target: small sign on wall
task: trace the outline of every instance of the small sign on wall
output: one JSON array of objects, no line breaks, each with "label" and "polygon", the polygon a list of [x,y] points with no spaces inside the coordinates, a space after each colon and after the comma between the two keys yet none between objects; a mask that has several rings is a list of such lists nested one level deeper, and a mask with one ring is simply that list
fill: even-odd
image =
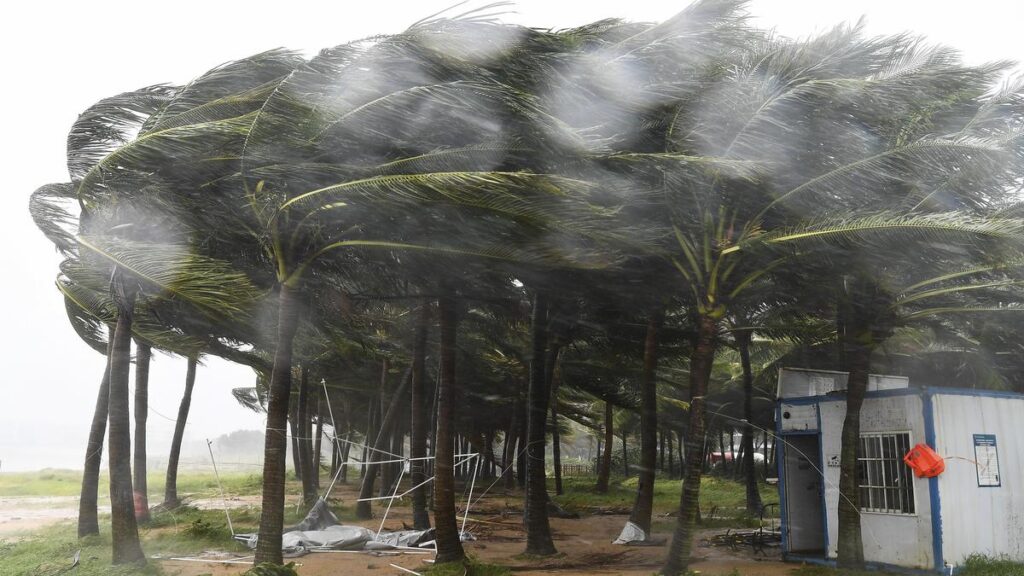
[{"label": "small sign on wall", "polygon": [[827,467],[832,468],[839,468],[841,465],[841,459],[839,454],[832,454],[828,456]]},{"label": "small sign on wall", "polygon": [[975,459],[977,471],[978,487],[999,487],[1001,485],[996,436],[992,434],[973,434],[974,443]]}]

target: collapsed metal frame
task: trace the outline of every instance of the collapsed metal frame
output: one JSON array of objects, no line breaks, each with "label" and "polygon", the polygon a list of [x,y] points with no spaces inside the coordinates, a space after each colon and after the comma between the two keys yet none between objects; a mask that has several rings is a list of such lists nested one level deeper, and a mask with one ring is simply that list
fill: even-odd
[{"label": "collapsed metal frame", "polygon": [[[417,461],[434,461],[434,456],[411,458],[378,449],[338,436],[326,382],[321,380],[332,425],[332,432],[330,438],[340,452],[342,442],[373,452],[389,456],[389,460],[374,461],[371,456],[370,462],[347,459],[339,464],[329,485],[320,498],[326,502],[346,465],[357,464],[361,466],[392,464],[399,463],[403,464],[391,495],[356,499],[357,502],[389,500],[375,536],[373,542],[379,542],[385,523],[395,501],[403,498],[420,488],[434,481],[437,475],[432,475],[427,479],[399,494],[399,490],[406,471],[406,467]],[[480,452],[454,454],[455,461],[452,469],[472,461],[472,472],[468,493],[465,497],[462,519],[459,532],[460,540],[465,540],[466,529],[480,466]],[[312,553],[366,553],[378,555],[411,554],[437,554],[436,541],[430,541],[431,547],[414,547],[393,545],[391,549],[371,550],[338,550],[327,547],[312,547],[305,549]],[[234,540],[243,541],[234,531],[225,493],[220,478],[212,448],[213,441],[206,439],[209,452],[229,529]],[[197,557],[177,557],[168,559],[176,561],[201,562],[227,564],[241,564],[252,563],[253,555],[223,560],[206,559]],[[416,572],[391,564],[395,568],[408,573],[417,574]]]}]

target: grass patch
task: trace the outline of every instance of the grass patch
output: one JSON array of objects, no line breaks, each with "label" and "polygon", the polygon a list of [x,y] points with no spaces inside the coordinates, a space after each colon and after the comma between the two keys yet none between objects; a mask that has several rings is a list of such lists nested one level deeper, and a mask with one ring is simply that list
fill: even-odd
[{"label": "grass patch", "polygon": [[[62,568],[70,567],[75,551],[81,550],[80,560],[81,564],[75,576],[132,575],[160,574],[160,560],[150,559],[146,568],[132,567],[112,568],[109,523],[101,519],[101,534],[81,540],[77,539],[77,528],[73,522],[59,524],[36,530],[23,539],[12,543],[0,543],[0,572],[5,576],[45,576],[58,573]],[[154,511],[153,521],[139,528],[143,549],[147,557],[191,556],[207,550],[218,550],[246,554],[246,547],[232,539],[222,510],[202,510],[184,506],[173,510]],[[258,531],[259,511],[254,509],[233,510],[231,515],[236,534]],[[285,515],[285,525],[299,522],[305,514],[296,512],[294,507],[287,507]]]},{"label": "grass patch", "polygon": [[[7,472],[0,474],[0,496],[9,497],[40,496],[76,496],[80,494],[82,471],[58,469],[45,469],[40,471],[30,472]],[[107,487],[105,475],[100,475],[103,488]]]},{"label": "grass patch", "polygon": [[[568,510],[580,513],[590,513],[593,508],[614,509],[631,509],[636,495],[637,478],[613,479],[606,494],[600,494],[595,491],[596,478],[588,477],[563,478],[564,495],[554,496],[553,484],[549,489],[553,499]],[[744,483],[729,479],[705,476],[701,482],[700,505],[703,516],[709,516],[713,508],[716,518],[726,519],[729,526],[735,526],[737,521],[757,523],[757,517],[751,519],[745,509],[746,495]],[[656,480],[654,490],[654,515],[678,512],[681,483],[677,480]],[[778,501],[777,487],[761,483],[760,488],[762,501],[768,503]]]},{"label": "grass patch", "polygon": [[1015,562],[1005,558],[995,557],[991,557],[980,555],[972,555],[966,561],[960,573],[963,576],[1024,576],[1024,563]]},{"label": "grass patch", "polygon": [[[46,469],[35,472],[10,472],[0,474],[0,497],[61,496],[76,496],[80,494],[82,472],[78,470],[54,469]],[[197,498],[206,498],[220,496],[214,472],[181,470],[177,481],[179,494],[187,494]],[[221,481],[227,493],[240,496],[261,494],[261,475],[244,472],[227,472],[221,474]],[[147,476],[147,489],[151,504],[162,501],[166,478],[165,471],[151,471]],[[105,499],[110,491],[106,471],[101,471],[99,482],[99,499]],[[288,486],[298,486],[298,481],[290,481]]]},{"label": "grass patch", "polygon": [[285,565],[278,565],[270,563],[261,563],[246,571],[242,576],[298,576],[294,563],[289,563]]},{"label": "grass patch", "polygon": [[104,575],[119,576],[161,574],[159,566],[152,561],[146,567],[130,566],[111,567],[111,546],[109,531],[101,535],[78,540],[75,526],[69,523],[37,530],[29,537],[16,543],[0,544],[0,555],[3,559],[2,564],[3,574],[13,576],[44,576],[57,574],[71,566],[76,551],[80,550],[80,564],[76,571],[79,576],[100,576]]},{"label": "grass patch", "polygon": [[425,576],[510,576],[513,572],[508,568],[500,565],[483,563],[472,557],[468,557],[464,562],[454,562],[430,565],[417,570]]}]

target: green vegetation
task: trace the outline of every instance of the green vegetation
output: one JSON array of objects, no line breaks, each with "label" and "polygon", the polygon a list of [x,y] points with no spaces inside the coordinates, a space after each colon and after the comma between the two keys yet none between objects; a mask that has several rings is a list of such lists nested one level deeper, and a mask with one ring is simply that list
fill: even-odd
[{"label": "green vegetation", "polygon": [[481,562],[477,559],[470,556],[464,561],[430,565],[419,570],[425,576],[510,576],[513,572],[505,567],[493,564],[489,564]]},{"label": "green vegetation", "polygon": [[[5,576],[35,576],[55,573],[71,565],[75,552],[81,550],[79,571],[75,576],[93,576],[141,574],[160,574],[159,562],[151,562],[145,569],[129,566],[111,568],[111,546],[109,530],[105,530],[99,535],[78,540],[73,523],[62,523],[35,531],[18,541],[0,544],[0,555],[3,559],[1,573]],[[222,510],[201,510],[186,506],[173,510],[153,510],[153,522],[140,528],[140,535],[148,557],[166,557],[188,556],[213,549],[245,554],[247,550],[243,545],[232,540]],[[236,532],[255,532],[258,526],[259,511],[252,508],[232,510],[231,515]],[[285,523],[297,523],[303,515],[296,512],[294,507],[286,507]]]},{"label": "green vegetation", "polygon": [[[40,471],[28,472],[7,472],[0,474],[0,496],[9,497],[34,496],[77,496],[81,490],[82,472],[62,469],[45,469]],[[105,474],[101,474],[101,493],[105,492],[108,486]]]},{"label": "green vegetation", "polygon": [[299,576],[294,567],[294,563],[289,563],[284,566],[270,563],[262,563],[245,572],[243,576]]},{"label": "green vegetation", "polygon": [[982,555],[972,555],[966,561],[960,573],[963,576],[1024,576],[1024,563],[1014,562],[1005,558],[997,557],[995,558]]},{"label": "green vegetation", "polygon": [[[150,563],[144,570],[133,566],[111,567],[111,546],[109,530],[97,535],[78,540],[74,524],[64,523],[37,531],[23,540],[14,543],[0,544],[0,554],[3,558],[4,575],[25,576],[54,573],[71,565],[76,551],[80,550],[80,565],[77,574],[81,576],[91,576],[131,574],[160,574],[159,563]],[[187,534],[186,528],[192,524],[184,524],[181,520],[193,514],[210,514],[210,523],[218,522],[212,518],[214,512],[202,513],[196,512],[179,513],[178,529],[170,527],[141,528],[140,533],[149,556],[174,556],[195,554],[212,547],[240,552],[245,548],[229,539]],[[224,516],[220,514],[220,523],[224,524]]]},{"label": "green vegetation", "polygon": [[[597,509],[621,509],[628,512],[636,495],[637,477],[612,479],[607,493],[601,494],[595,490],[596,479],[589,477],[564,478],[565,494],[556,497],[552,492],[552,498],[567,510],[583,514],[589,513]],[[703,515],[710,515],[715,510],[714,516],[735,519],[746,518],[745,503],[745,487],[741,482],[715,477],[703,477],[701,483],[701,495],[700,506]],[[659,515],[678,510],[680,480],[657,479],[654,488],[654,514]],[[766,503],[778,502],[776,487],[761,483],[760,490],[762,501]]]},{"label": "green vegetation", "polygon": [[[0,497],[51,496],[78,496],[81,489],[82,472],[77,470],[55,469],[45,469],[40,471],[30,472],[13,472],[0,474]],[[198,498],[217,497],[219,493],[215,476],[212,472],[198,471],[188,471],[181,474],[177,482],[179,494],[188,494]],[[260,475],[243,472],[222,472],[220,478],[226,492],[236,495],[254,495],[260,493],[261,483]],[[147,486],[151,504],[162,501],[165,479],[164,471],[150,471],[147,477]],[[107,475],[104,471],[100,476],[99,494],[101,499],[106,498],[109,491]]]}]

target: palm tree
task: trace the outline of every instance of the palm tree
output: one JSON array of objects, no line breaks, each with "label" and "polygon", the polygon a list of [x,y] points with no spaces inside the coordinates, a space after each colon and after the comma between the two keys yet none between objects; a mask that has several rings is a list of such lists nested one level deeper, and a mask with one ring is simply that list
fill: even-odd
[{"label": "palm tree", "polygon": [[421,486],[426,480],[425,466],[427,430],[428,419],[425,401],[425,371],[426,349],[431,310],[428,302],[421,301],[414,335],[411,377],[410,451],[411,483],[415,488],[412,495],[413,524],[415,529],[426,530],[431,526],[426,504],[426,490]]},{"label": "palm tree", "polygon": [[166,473],[165,492],[163,506],[172,509],[180,506],[180,500],[177,493],[177,475],[180,452],[185,427],[190,409],[192,393],[195,382],[198,359],[194,354],[188,357],[184,391],[180,403],[171,445]]},{"label": "palm tree", "polygon": [[[947,83],[935,82],[936,75],[949,67],[942,53],[921,55],[919,47],[905,37],[861,41],[856,29],[840,28],[808,43],[769,42],[741,59],[731,73],[706,84],[707,100],[722,103],[693,110],[677,106],[665,135],[670,150],[704,155],[702,160],[675,156],[682,164],[665,173],[665,183],[681,193],[682,206],[701,208],[673,213],[680,256],[674,260],[692,295],[698,332],[691,358],[691,401],[687,464],[680,518],[664,573],[674,574],[685,568],[700,479],[699,448],[704,435],[703,408],[712,361],[720,338],[718,329],[734,304],[757,280],[781,269],[787,258],[747,251],[748,258],[732,258],[746,244],[761,236],[792,244],[826,236],[877,234],[882,230],[908,232],[927,229],[935,233],[986,233],[986,224],[954,222],[944,217],[908,217],[898,214],[846,219],[841,231],[813,219],[870,208],[872,201],[886,202],[883,178],[905,178],[907,166],[932,168],[937,156],[961,168],[969,164],[990,166],[996,151],[992,145],[929,136],[881,153],[857,138],[867,122],[887,123],[892,116],[865,117],[861,111],[853,124],[842,116],[844,106],[810,104],[822,98],[873,99],[903,113],[912,94],[947,93],[953,80],[965,86],[991,76],[992,68],[951,73]],[[810,136],[795,138],[779,132],[784,125],[813,131]],[[716,165],[705,178],[690,179],[705,161]],[[775,78],[789,78],[780,89]],[[849,192],[856,181],[860,195]],[[907,86],[919,81],[922,85],[912,89]],[[821,201],[826,192],[832,201]]]},{"label": "palm tree", "polygon": [[529,357],[529,384],[527,400],[528,431],[526,452],[527,458],[527,490],[524,514],[524,524],[527,529],[526,553],[539,556],[556,554],[548,521],[544,447],[548,415],[548,402],[550,398],[546,375],[548,306],[547,296],[539,290],[533,297],[531,324],[531,353]]},{"label": "palm tree", "polygon": [[87,450],[83,470],[83,479],[80,495],[77,533],[79,538],[99,533],[98,518],[98,488],[104,437],[106,432],[107,417],[109,398],[109,386],[110,368],[108,351],[107,360],[98,393],[87,444]]},{"label": "palm tree", "polygon": [[[267,410],[263,505],[256,561],[280,562],[287,424],[295,371],[301,369],[296,402],[307,403],[310,377],[346,387],[337,374],[358,358],[362,369],[394,355],[410,362],[413,453],[424,454],[423,390],[429,301],[438,300],[441,372],[437,388],[435,518],[440,562],[463,559],[454,509],[453,444],[460,435],[486,453],[498,426],[476,416],[484,394],[526,383],[528,421],[518,442],[527,446],[527,552],[552,554],[543,462],[556,363],[563,391],[586,390],[609,405],[640,406],[641,476],[632,520],[649,531],[660,401],[686,406],[689,430],[679,521],[664,574],[685,570],[699,493],[709,382],[723,345],[735,344],[748,400],[755,370],[748,355],[764,310],[837,316],[851,379],[845,447],[855,447],[859,389],[873,350],[904,320],[968,309],[977,313],[1016,282],[1003,264],[980,258],[993,239],[1017,242],[1019,222],[988,210],[1019,174],[1011,160],[1019,153],[1017,88],[983,96],[998,67],[963,68],[947,50],[922,48],[907,36],[864,40],[856,29],[840,28],[806,43],[772,39],[743,27],[739,2],[707,0],[656,26],[607,22],[556,33],[501,26],[476,13],[460,20],[430,19],[401,34],[329,49],[307,62],[288,52],[269,52],[216,68],[184,87],[146,90],[102,106],[116,112],[112,137],[99,130],[107,118],[96,112],[76,142],[71,184],[45,187],[33,196],[33,215],[67,259],[59,286],[81,311],[70,315],[81,335],[112,324],[109,407],[116,560],[136,558],[125,510],[127,337],[163,348],[170,334],[190,341],[165,347],[194,357],[201,352],[245,359],[233,345],[252,344],[267,373],[252,397]],[[351,310],[353,297],[377,305],[395,299],[421,303],[410,349],[397,352],[389,322],[363,324]],[[881,249],[869,259],[853,248],[897,239],[947,266],[974,266],[960,276],[936,276],[923,265],[898,274],[900,261]],[[780,302],[762,289],[803,270],[849,281],[822,287],[819,298]],[[688,334],[689,403],[659,394],[659,386],[678,365],[666,335]],[[599,336],[571,334],[589,307],[606,310]],[[307,497],[316,477],[310,441],[298,449]],[[384,418],[373,445],[393,445],[405,435]],[[613,370],[587,355],[612,349],[624,362]],[[490,35],[511,40],[481,56],[474,41]],[[311,413],[304,405],[291,421],[309,437]],[[370,378],[362,378],[358,400],[381,397]],[[856,452],[844,452],[845,491],[849,491]],[[852,536],[842,544],[841,559],[853,558],[858,547]],[[69,200],[80,204],[80,218],[59,205]],[[526,294],[532,296],[532,323],[525,327]],[[428,523],[420,492],[417,525]],[[853,535],[850,514],[842,513],[843,532]],[[752,457],[752,435],[747,427],[743,451]],[[920,304],[950,298],[926,314]],[[940,244],[968,240],[959,253]],[[507,434],[505,464],[516,450]],[[375,466],[363,477],[372,492]],[[608,274],[583,274],[585,268],[610,269]],[[455,413],[456,399],[472,409]]]},{"label": "palm tree", "polygon": [[148,390],[149,368],[151,356],[151,348],[149,344],[136,339],[136,369],[134,406],[135,428],[133,467],[133,482],[136,514],[138,522],[145,523],[150,519],[147,491],[146,436],[146,428],[148,413]]}]

